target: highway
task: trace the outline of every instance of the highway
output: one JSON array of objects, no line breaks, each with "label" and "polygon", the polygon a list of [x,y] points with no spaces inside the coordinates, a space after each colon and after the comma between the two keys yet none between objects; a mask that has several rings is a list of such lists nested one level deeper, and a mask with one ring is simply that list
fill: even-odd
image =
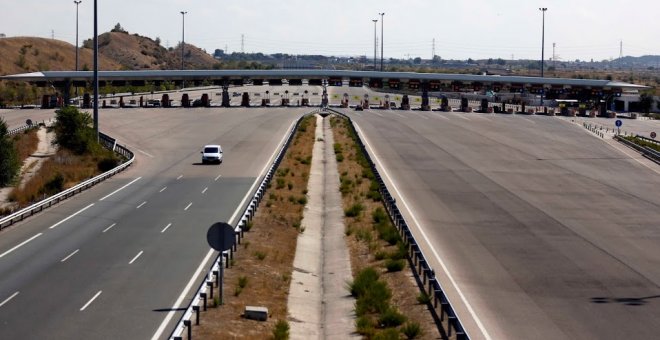
[{"label": "highway", "polygon": [[473,339],[651,339],[660,334],[660,194],[660,169],[638,155],[631,157],[569,120],[556,117],[494,114],[366,110],[362,112],[346,109],[375,157],[376,163],[436,272]]},{"label": "highway", "polygon": [[[137,154],[136,163],[129,170],[26,221],[0,233],[0,339],[45,338],[56,339],[130,338],[141,339],[167,336],[201,280],[191,280],[198,268],[204,274],[209,266],[210,255],[205,232],[214,222],[231,220],[236,214],[295,120],[310,109],[219,109],[101,109],[100,129],[128,146]],[[223,165],[199,166],[201,146],[212,143],[222,144],[225,153]],[[190,292],[182,294],[189,281],[193,283]],[[176,312],[167,323],[163,322],[172,309]]]}]

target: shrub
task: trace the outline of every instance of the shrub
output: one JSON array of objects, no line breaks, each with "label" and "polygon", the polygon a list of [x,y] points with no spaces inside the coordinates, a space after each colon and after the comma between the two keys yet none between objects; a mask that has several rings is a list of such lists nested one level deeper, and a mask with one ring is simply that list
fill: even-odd
[{"label": "shrub", "polygon": [[420,338],[423,334],[421,327],[418,322],[409,322],[402,326],[400,330],[402,334],[404,334],[405,338],[410,340]]},{"label": "shrub", "polygon": [[56,122],[53,127],[56,134],[55,143],[62,147],[72,151],[77,154],[94,153],[100,150],[100,146],[96,141],[96,137],[95,132],[91,126],[93,122],[92,118],[89,113],[81,112],[75,107],[69,106],[56,111]]},{"label": "shrub", "polygon": [[397,329],[393,328],[389,328],[375,334],[372,338],[372,340],[399,340],[400,338],[399,332]]},{"label": "shrub", "polygon": [[354,203],[349,209],[345,210],[345,216],[348,217],[355,217],[359,216],[362,211],[364,210],[364,206],[363,205],[359,203]]},{"label": "shrub", "polygon": [[256,259],[263,260],[266,258],[267,254],[265,252],[259,251],[257,251],[253,254],[258,258]]},{"label": "shrub", "polygon": [[398,260],[388,259],[385,264],[385,266],[388,272],[397,272],[402,270],[405,266],[405,261],[403,260]]},{"label": "shrub", "polygon": [[290,328],[288,322],[285,320],[278,320],[273,331],[273,336],[275,340],[285,340],[289,339],[289,330]]},{"label": "shrub", "polygon": [[388,221],[388,217],[383,208],[381,207],[377,207],[372,213],[372,219],[374,223],[378,224],[383,222]]},{"label": "shrub", "polygon": [[302,205],[306,205],[307,204],[307,200],[306,196],[301,196],[303,197],[298,198],[298,201],[297,199],[298,204]]},{"label": "shrub", "polygon": [[276,181],[276,189],[282,189],[284,188],[286,183],[284,179],[282,178],[277,178]]},{"label": "shrub", "polygon": [[417,299],[418,303],[423,304],[428,304],[431,302],[431,298],[430,297],[427,293],[423,292],[422,292],[418,295]]},{"label": "shrub", "polygon": [[44,194],[50,195],[55,194],[62,191],[64,186],[64,177],[61,173],[57,173],[47,182],[46,182],[43,188],[41,193]]},{"label": "shrub", "polygon": [[394,308],[389,308],[380,316],[378,322],[380,326],[384,328],[395,327],[401,325],[406,321],[406,317]]},{"label": "shrub", "polygon": [[100,160],[97,165],[98,170],[102,172],[105,172],[113,169],[119,165],[119,160],[116,156],[112,155],[111,156],[105,157]]},{"label": "shrub", "polygon": [[243,288],[245,288],[247,286],[248,282],[248,278],[245,276],[239,276],[238,281],[238,287]]},{"label": "shrub", "polygon": [[368,267],[359,272],[356,276],[353,282],[348,286],[352,296],[357,298],[364,295],[371,285],[378,280],[379,276],[378,272],[372,267]]},{"label": "shrub", "polygon": [[0,116],[0,188],[9,185],[17,176],[20,170],[20,162],[18,154],[13,141],[8,135],[8,129],[4,120]]},{"label": "shrub", "polygon": [[336,161],[341,163],[342,161],[343,163],[344,158],[343,154],[339,153],[340,154],[336,154]]},{"label": "shrub", "polygon": [[368,338],[372,337],[375,333],[375,326],[372,320],[367,316],[361,316],[356,319],[355,323],[356,327],[356,332],[359,334],[364,336]]}]

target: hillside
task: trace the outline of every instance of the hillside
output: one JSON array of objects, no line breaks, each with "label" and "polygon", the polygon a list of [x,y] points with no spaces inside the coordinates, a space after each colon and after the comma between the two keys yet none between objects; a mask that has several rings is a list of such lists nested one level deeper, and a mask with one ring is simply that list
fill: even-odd
[{"label": "hillside", "polygon": [[[125,69],[137,70],[144,69],[180,69],[181,65],[181,47],[173,48],[169,50],[164,47],[157,41],[150,38],[121,31],[115,31],[113,32],[105,33],[99,36],[99,50],[100,54],[120,64]],[[185,54],[186,64],[186,69],[211,69],[217,61],[212,56],[200,49],[194,46],[186,44]],[[85,48],[91,50],[92,40],[87,40],[84,44]]]},{"label": "hillside", "polygon": [[[0,75],[13,74],[40,71],[73,70],[75,67],[75,48],[72,44],[62,41],[50,39],[30,37],[13,37],[0,39]],[[80,49],[79,54],[79,69],[91,69],[93,65],[93,51],[88,49]],[[104,56],[100,56],[100,70],[117,70],[122,68],[120,64]]]}]

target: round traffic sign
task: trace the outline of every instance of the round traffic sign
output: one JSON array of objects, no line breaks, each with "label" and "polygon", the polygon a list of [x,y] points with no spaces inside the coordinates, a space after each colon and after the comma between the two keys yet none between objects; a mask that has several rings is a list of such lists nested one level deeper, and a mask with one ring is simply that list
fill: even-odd
[{"label": "round traffic sign", "polygon": [[223,251],[228,250],[234,245],[235,241],[235,233],[234,229],[230,224],[219,222],[212,225],[207,232],[207,242],[214,250],[219,251]]},{"label": "round traffic sign", "polygon": [[617,127],[621,127],[623,124],[621,120],[616,120],[615,124]]},{"label": "round traffic sign", "polygon": [[656,138],[656,132],[651,132],[650,135],[651,138],[654,139]]}]

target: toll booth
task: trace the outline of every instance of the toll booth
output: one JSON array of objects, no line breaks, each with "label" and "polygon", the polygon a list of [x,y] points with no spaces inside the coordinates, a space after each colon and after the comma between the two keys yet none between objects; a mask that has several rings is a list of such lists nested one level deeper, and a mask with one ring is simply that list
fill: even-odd
[{"label": "toll booth", "polygon": [[91,107],[91,97],[89,93],[85,93],[83,96],[83,109],[90,109]]},{"label": "toll booth", "polygon": [[430,111],[429,97],[428,92],[428,87],[429,89],[428,83],[423,83],[422,86],[422,96],[421,111]]},{"label": "toll booth", "polygon": [[587,112],[587,104],[585,103],[580,103],[579,106],[578,111],[580,116],[585,116]]},{"label": "toll booth", "polygon": [[466,98],[461,98],[461,102],[460,111],[463,112],[467,112],[468,108],[468,99]]},{"label": "toll booth", "polygon": [[185,108],[191,107],[190,106],[190,102],[189,95],[186,93],[185,92],[182,96],[181,102],[181,106]]},{"label": "toll booth", "polygon": [[201,105],[204,107],[210,107],[210,103],[209,96],[207,93],[204,93],[201,98]]},{"label": "toll booth", "polygon": [[230,100],[228,88],[228,85],[224,84],[226,85],[223,85],[222,96],[222,101],[221,106],[226,108],[230,107]]},{"label": "toll booth", "polygon": [[488,99],[484,98],[482,100],[481,98],[480,112],[484,113],[488,113]]},{"label": "toll booth", "polygon": [[448,98],[443,96],[441,99],[441,111],[445,112],[449,111],[449,103]]},{"label": "toll booth", "polygon": [[401,102],[401,107],[400,105],[401,110],[410,110],[410,104],[408,95],[403,95]]},{"label": "toll booth", "polygon": [[119,102],[119,106],[120,108],[124,108],[125,106],[124,99],[123,101],[123,96],[120,96]]},{"label": "toll booth", "polygon": [[244,92],[242,95],[241,106],[244,107],[250,107],[250,97],[248,92]]},{"label": "toll booth", "polygon": [[170,99],[168,94],[163,94],[162,96],[162,100],[161,100],[163,108],[167,108],[171,107]]}]

